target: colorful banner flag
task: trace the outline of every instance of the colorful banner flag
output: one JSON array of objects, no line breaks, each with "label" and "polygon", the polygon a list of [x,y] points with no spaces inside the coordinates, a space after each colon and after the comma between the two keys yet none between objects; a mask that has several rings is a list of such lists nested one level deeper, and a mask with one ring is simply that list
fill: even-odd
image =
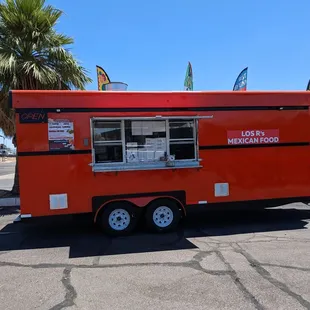
[{"label": "colorful banner flag", "polygon": [[188,65],[185,78],[184,83],[184,89],[187,91],[193,91],[193,75],[191,63],[189,61]]},{"label": "colorful banner flag", "polygon": [[98,86],[98,90],[100,91],[104,91],[105,89],[105,85],[110,83],[110,80],[107,74],[104,70],[104,69],[98,66],[96,66],[97,72]]},{"label": "colorful banner flag", "polygon": [[309,80],[306,90],[306,91],[310,91],[310,80]]},{"label": "colorful banner flag", "polygon": [[247,78],[248,68],[245,68],[239,75],[237,78],[233,88],[233,91],[246,91],[247,89]]}]

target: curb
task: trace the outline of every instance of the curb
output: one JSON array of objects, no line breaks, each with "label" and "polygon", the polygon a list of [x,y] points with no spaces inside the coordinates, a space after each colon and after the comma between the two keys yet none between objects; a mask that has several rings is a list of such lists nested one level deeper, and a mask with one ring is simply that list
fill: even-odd
[{"label": "curb", "polygon": [[0,207],[5,207],[20,206],[20,198],[18,197],[16,198],[0,198]]}]

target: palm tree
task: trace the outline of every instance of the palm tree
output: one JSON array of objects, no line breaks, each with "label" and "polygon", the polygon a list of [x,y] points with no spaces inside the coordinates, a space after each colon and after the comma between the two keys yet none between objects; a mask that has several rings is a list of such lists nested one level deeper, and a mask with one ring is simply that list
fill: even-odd
[{"label": "palm tree", "polygon": [[[15,112],[9,108],[8,101],[9,90],[20,89],[61,89],[65,90],[78,89],[85,89],[85,85],[92,81],[87,75],[87,71],[82,67],[70,52],[67,47],[73,43],[72,38],[60,33],[55,30],[55,26],[63,12],[49,5],[45,5],[45,0],[5,0],[0,6],[0,126],[5,134],[12,137],[15,135]],[[18,177],[18,171],[15,172],[16,177],[12,191],[19,194]]]}]

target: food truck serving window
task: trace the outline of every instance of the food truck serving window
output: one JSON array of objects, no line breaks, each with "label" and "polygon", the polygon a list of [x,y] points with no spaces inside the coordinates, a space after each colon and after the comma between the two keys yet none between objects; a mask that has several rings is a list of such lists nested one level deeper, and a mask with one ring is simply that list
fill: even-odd
[{"label": "food truck serving window", "polygon": [[135,119],[92,119],[92,126],[93,156],[93,164],[94,170],[108,171],[146,169],[160,169],[170,167],[182,168],[198,165],[197,131],[197,120],[193,119],[169,119],[159,120],[155,118],[145,119],[133,118]]}]

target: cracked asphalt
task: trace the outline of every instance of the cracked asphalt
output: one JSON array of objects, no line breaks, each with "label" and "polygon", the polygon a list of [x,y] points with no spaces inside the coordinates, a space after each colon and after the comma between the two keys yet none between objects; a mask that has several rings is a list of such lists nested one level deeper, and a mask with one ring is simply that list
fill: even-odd
[{"label": "cracked asphalt", "polygon": [[17,208],[1,208],[0,213],[0,309],[54,309],[202,309],[310,309],[310,208],[302,204],[292,204],[281,208],[257,211],[253,210],[234,212],[221,211],[193,214],[183,221],[176,232],[163,235],[150,234],[142,227],[134,234],[128,237],[110,238],[97,231],[84,216],[72,219],[68,218],[49,219],[13,224],[12,220],[18,215]]}]

